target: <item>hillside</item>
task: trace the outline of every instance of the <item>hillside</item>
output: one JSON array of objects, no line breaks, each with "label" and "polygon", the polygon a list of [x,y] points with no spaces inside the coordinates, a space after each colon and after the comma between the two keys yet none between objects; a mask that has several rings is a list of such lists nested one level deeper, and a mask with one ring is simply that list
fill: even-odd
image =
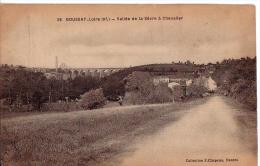
[{"label": "hillside", "polygon": [[193,78],[194,76],[194,72],[198,70],[200,67],[199,65],[182,63],[177,63],[179,64],[153,64],[138,66],[127,68],[124,69],[118,72],[112,74],[106,77],[101,80],[101,87],[103,88],[105,96],[111,96],[124,95],[125,91],[124,86],[124,78],[128,76],[130,74],[135,71],[149,72],[150,74],[155,76],[162,75],[169,75],[174,78]]},{"label": "hillside", "polygon": [[179,104],[164,104],[133,106],[127,106],[110,108],[98,109],[94,111],[82,111],[62,113],[49,113],[1,119],[1,135],[0,139],[1,145],[1,160],[8,165],[40,165],[97,165],[101,162],[120,152],[121,147],[130,143],[139,136],[155,132],[162,127],[170,122],[176,121],[186,113],[188,108],[205,102],[206,99]]},{"label": "hillside", "polygon": [[234,59],[224,60],[222,63],[214,65],[216,66],[216,70],[213,74],[212,76],[215,81],[216,81],[219,88],[219,93],[231,97],[244,104],[250,107],[250,109],[257,111],[256,110],[256,103],[257,105],[256,98],[257,100],[256,91],[256,58],[242,58],[240,59]]},{"label": "hillside", "polygon": [[165,75],[175,78],[187,78],[191,79],[196,78],[200,76],[211,76],[213,80],[217,83],[219,93],[233,98],[244,104],[248,106],[253,110],[257,109],[256,108],[256,58],[248,58],[232,59],[225,59],[221,62],[218,62],[214,64],[210,63],[206,65],[202,64],[198,65],[191,63],[184,63],[162,64],[155,64],[145,65],[127,68],[111,75],[103,79],[101,84],[104,91],[105,96],[111,96],[124,95],[125,91],[124,86],[124,78],[134,71],[138,71],[149,72],[152,76]]}]

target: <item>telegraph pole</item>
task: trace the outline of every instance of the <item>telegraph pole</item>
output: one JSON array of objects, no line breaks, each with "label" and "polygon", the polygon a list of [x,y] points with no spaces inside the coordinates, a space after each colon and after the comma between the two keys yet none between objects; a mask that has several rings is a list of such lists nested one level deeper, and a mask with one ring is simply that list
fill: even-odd
[{"label": "telegraph pole", "polygon": [[59,57],[55,56],[55,63],[56,73],[58,73],[58,58]]}]

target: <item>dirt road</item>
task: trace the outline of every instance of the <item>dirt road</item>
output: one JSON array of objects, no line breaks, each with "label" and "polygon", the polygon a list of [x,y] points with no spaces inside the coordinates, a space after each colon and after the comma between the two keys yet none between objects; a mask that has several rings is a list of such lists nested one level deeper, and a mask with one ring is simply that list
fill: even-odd
[{"label": "dirt road", "polygon": [[172,166],[193,165],[197,165],[201,166],[206,165],[217,165],[252,166],[256,165],[256,151],[257,145],[256,140],[256,113],[244,110],[239,105],[235,105],[232,101],[220,96],[213,96],[204,104],[189,109],[190,112],[178,121],[174,122],[155,134],[145,137],[131,146],[129,152],[120,155],[107,165],[134,166]]}]

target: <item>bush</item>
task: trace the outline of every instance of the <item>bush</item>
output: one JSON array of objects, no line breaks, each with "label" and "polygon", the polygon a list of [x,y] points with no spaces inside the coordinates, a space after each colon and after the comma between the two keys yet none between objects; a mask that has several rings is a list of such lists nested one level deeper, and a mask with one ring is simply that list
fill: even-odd
[{"label": "bush", "polygon": [[173,96],[171,93],[170,89],[166,86],[162,85],[157,85],[159,86],[154,86],[152,90],[146,91],[146,93],[142,93],[141,91],[134,91],[126,92],[126,94],[124,100],[127,104],[146,104],[163,103],[172,102],[173,100]]},{"label": "bush", "polygon": [[114,76],[115,77],[108,77],[104,83],[102,85],[103,92],[105,97],[109,100],[114,101],[114,99],[116,99],[120,96],[124,96],[125,92],[124,83],[123,79],[122,79],[118,77]]},{"label": "bush", "polygon": [[219,87],[219,93],[226,95],[224,96],[229,96],[246,105],[250,107],[251,109],[256,111],[257,102],[256,85],[256,57],[252,58],[247,57],[247,58],[223,60],[216,70],[212,75],[214,79],[218,83]]},{"label": "bush", "polygon": [[99,108],[105,105],[106,99],[104,96],[103,91],[100,87],[99,89],[93,90],[91,90],[85,93],[81,96],[81,99],[80,104],[82,108],[87,109],[94,109]]},{"label": "bush", "polygon": [[229,96],[233,97],[234,98],[240,102],[242,102],[248,106],[253,110],[256,110],[257,97],[256,94],[256,82],[254,81],[248,81],[241,79],[239,79],[236,83],[232,84],[232,85],[229,92]]},{"label": "bush", "polygon": [[171,92],[171,90],[172,89],[168,88],[168,85],[164,83],[160,83],[159,85],[155,86],[154,90],[151,96],[151,99],[150,99],[152,103],[161,103],[172,102],[173,100],[173,96]]},{"label": "bush", "polygon": [[179,84],[179,86],[174,86],[172,91],[173,95],[174,101],[182,101],[183,100],[185,96],[184,97],[185,94],[184,93],[183,86],[182,88]]},{"label": "bush", "polygon": [[171,91],[168,87],[167,84],[163,84],[163,83],[156,86],[153,83],[152,78],[150,74],[145,72],[134,72],[128,76],[125,80],[127,81],[126,86],[126,92],[124,101],[129,104],[143,104],[156,103],[160,103],[171,102],[172,100],[172,96]]},{"label": "bush", "polygon": [[191,97],[202,97],[204,93],[208,92],[207,88],[205,86],[194,84],[193,84],[187,87],[187,95]]}]

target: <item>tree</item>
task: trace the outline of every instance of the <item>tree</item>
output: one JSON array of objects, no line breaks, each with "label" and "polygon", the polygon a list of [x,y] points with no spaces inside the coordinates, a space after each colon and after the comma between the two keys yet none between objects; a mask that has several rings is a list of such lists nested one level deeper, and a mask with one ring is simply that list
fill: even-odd
[{"label": "tree", "polygon": [[134,72],[131,74],[126,78],[125,77],[126,83],[126,90],[127,92],[125,97],[125,101],[132,104],[139,104],[156,103],[172,102],[172,97],[171,92],[167,85],[168,84],[163,84],[163,83],[156,86],[153,83],[153,79],[151,75],[149,73],[145,72]]},{"label": "tree", "polygon": [[41,108],[43,104],[46,100],[44,97],[44,95],[42,91],[35,91],[33,94],[32,100],[32,104],[35,109],[37,110],[41,110]]},{"label": "tree", "polygon": [[99,89],[91,90],[83,94],[81,97],[80,105],[85,109],[94,109],[99,108],[105,105],[106,99],[104,96],[103,91],[100,87]]},{"label": "tree", "polygon": [[102,84],[102,88],[105,96],[112,99],[115,98],[117,98],[119,96],[124,96],[125,92],[124,84],[124,80],[119,78],[120,77],[115,76],[113,77],[108,77],[106,81]]}]

